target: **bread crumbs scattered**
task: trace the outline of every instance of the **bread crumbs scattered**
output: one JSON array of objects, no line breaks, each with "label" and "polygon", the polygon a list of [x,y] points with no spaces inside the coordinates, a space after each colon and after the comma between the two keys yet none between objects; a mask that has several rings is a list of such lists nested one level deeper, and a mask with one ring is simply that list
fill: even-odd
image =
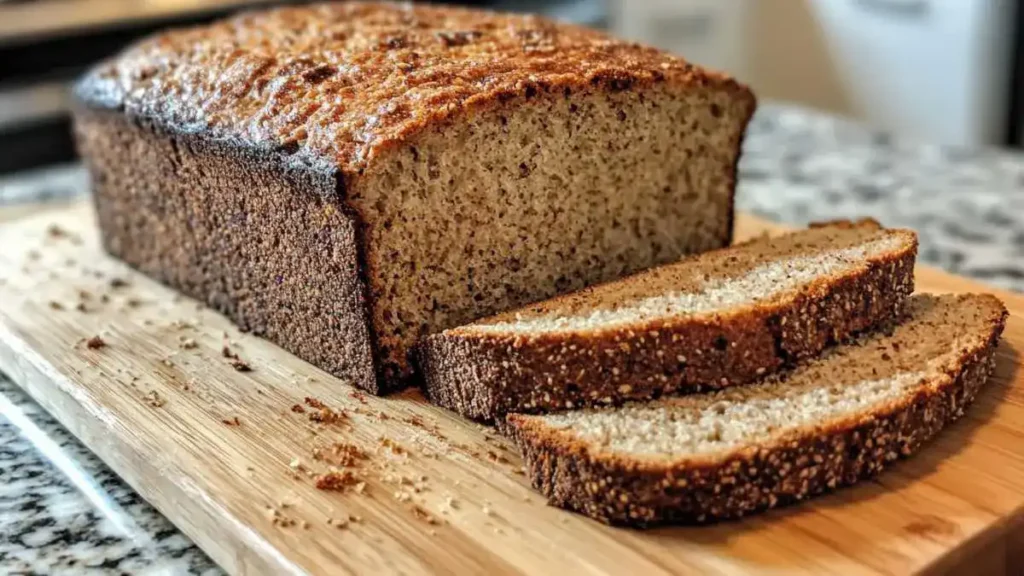
[{"label": "bread crumbs scattered", "polygon": [[362,404],[366,404],[367,402],[366,395],[358,390],[356,390],[349,393],[350,397],[355,399]]},{"label": "bread crumbs scattered", "polygon": [[84,302],[78,302],[75,307],[75,309],[79,312],[84,313],[88,312],[88,311]]},{"label": "bread crumbs scattered", "polygon": [[235,417],[228,419],[223,419],[222,422],[223,423],[230,426],[240,426],[241,424],[239,417],[235,416]]},{"label": "bread crumbs scattered", "polygon": [[309,420],[315,422],[326,424],[330,424],[338,422],[347,418],[347,414],[343,411],[336,411],[331,409],[321,401],[315,398],[307,397],[304,400],[305,405],[317,411],[309,414]]},{"label": "bread crumbs scattered", "polygon": [[402,446],[393,440],[387,437],[381,437],[380,440],[380,445],[388,449],[393,453],[397,455],[403,455],[407,454],[407,450]]},{"label": "bread crumbs scattered", "polygon": [[123,288],[129,286],[129,283],[125,280],[118,277],[114,277],[109,280],[109,284],[111,288],[116,289]]},{"label": "bread crumbs scattered", "polygon": [[100,336],[96,335],[97,336],[93,336],[86,341],[86,347],[89,349],[97,349],[105,347],[106,343]]},{"label": "bread crumbs scattered", "polygon": [[184,338],[180,340],[180,347],[187,350],[190,349],[194,349],[198,347],[197,343],[194,339],[190,338]]},{"label": "bread crumbs scattered", "polygon": [[402,491],[394,491],[394,497],[397,501],[401,502],[405,502],[411,500],[411,496],[408,492]]},{"label": "bread crumbs scattered", "polygon": [[268,507],[268,514],[271,518],[272,525],[287,528],[296,525],[296,521],[283,515],[280,511],[272,507]]},{"label": "bread crumbs scattered", "polygon": [[222,355],[229,360],[229,364],[237,371],[242,372],[248,372],[252,370],[251,366],[245,361],[240,358],[238,354],[232,351],[227,344],[224,344],[222,348]]},{"label": "bread crumbs scattered", "polygon": [[342,491],[361,482],[351,471],[346,470],[342,471],[333,470],[326,473],[316,476],[315,487],[320,490],[333,491]]},{"label": "bread crumbs scattered", "polygon": [[173,367],[174,365],[172,361],[168,358],[163,358],[161,361],[162,364],[168,367]]},{"label": "bread crumbs scattered", "polygon": [[350,521],[346,518],[339,519],[327,518],[327,524],[335,527],[339,529],[344,529],[348,527]]},{"label": "bread crumbs scattered", "polygon": [[52,310],[56,310],[59,311],[64,309],[64,306],[60,303],[56,301],[49,301],[48,305]]},{"label": "bread crumbs scattered", "polygon": [[418,505],[414,505],[412,508],[413,515],[418,519],[432,525],[435,525],[439,523],[438,519],[431,514],[429,512]]},{"label": "bread crumbs scattered", "polygon": [[291,407],[291,411],[295,413],[299,413],[300,414],[305,413],[305,408],[300,404],[295,404]]},{"label": "bread crumbs scattered", "polygon": [[360,448],[356,445],[340,442],[331,445],[325,454],[323,450],[320,451],[320,457],[333,462],[334,464],[345,467],[351,467],[358,466],[360,462],[368,458],[367,454]]},{"label": "bread crumbs scattered", "polygon": [[453,497],[448,496],[446,500],[446,504],[449,509],[453,510],[457,510],[460,506],[457,500]]},{"label": "bread crumbs scattered", "polygon": [[86,301],[91,300],[92,296],[91,293],[83,289],[79,289],[78,291],[78,295],[79,299]]},{"label": "bread crumbs scattered", "polygon": [[150,407],[159,408],[166,404],[166,399],[160,396],[160,394],[156,391],[150,391],[143,396],[143,398]]}]

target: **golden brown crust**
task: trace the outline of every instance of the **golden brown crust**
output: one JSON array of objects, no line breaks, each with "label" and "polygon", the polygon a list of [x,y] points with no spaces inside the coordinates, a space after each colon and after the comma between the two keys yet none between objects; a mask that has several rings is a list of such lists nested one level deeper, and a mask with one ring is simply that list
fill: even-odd
[{"label": "golden brown crust", "polygon": [[301,164],[338,167],[346,179],[359,176],[381,152],[466,112],[503,104],[513,98],[529,99],[542,92],[567,95],[582,89],[626,90],[657,83],[688,89],[711,87],[735,92],[753,113],[754,99],[749,90],[728,77],[702,69],[656,49],[611,38],[601,32],[526,15],[513,15],[466,9],[405,4],[347,2],[283,8],[242,14],[210,25],[169,31],[142,41],[114,59],[92,70],[77,86],[78,97],[91,106],[123,110],[130,115],[151,119],[165,127],[258,148],[285,151]]},{"label": "golden brown crust", "polygon": [[818,426],[798,430],[769,444],[741,449],[720,457],[678,462],[663,462],[592,453],[586,444],[527,416],[510,414],[502,427],[521,447],[532,483],[554,505],[571,509],[608,523],[643,526],[665,523],[698,523],[735,518],[804,499],[873,476],[893,460],[911,455],[943,428],[960,417],[994,369],[996,347],[1005,323],[1006,310],[996,301],[1003,314],[992,322],[982,345],[965,351],[958,361],[944,366],[942,375],[920,385],[916,392],[894,401],[866,416],[857,415],[833,422],[826,428]]},{"label": "golden brown crust", "polygon": [[839,276],[819,279],[801,293],[777,301],[742,307],[724,314],[652,320],[642,324],[576,333],[523,335],[450,331],[425,337],[416,353],[430,400],[472,419],[489,421],[511,412],[537,413],[657,397],[663,394],[689,393],[749,382],[809,356],[898,314],[901,305],[913,290],[913,269],[916,256],[916,237],[910,237],[905,247],[871,259],[866,268]]}]

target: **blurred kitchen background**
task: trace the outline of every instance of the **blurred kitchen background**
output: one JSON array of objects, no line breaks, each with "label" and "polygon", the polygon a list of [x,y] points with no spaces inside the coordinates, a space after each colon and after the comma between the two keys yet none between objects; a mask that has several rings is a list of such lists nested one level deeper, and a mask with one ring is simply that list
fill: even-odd
[{"label": "blurred kitchen background", "polygon": [[[506,10],[538,12],[557,18],[611,30],[620,35],[659,46],[699,63],[726,70],[752,85],[762,100],[788,101],[846,116],[892,131],[932,142],[966,146],[987,145],[1021,147],[1024,130],[1024,57],[1022,10],[1014,0],[468,0],[461,3]],[[73,159],[67,114],[69,82],[88,65],[136,38],[166,26],[194,23],[216,18],[245,6],[284,3],[255,0],[0,0],[0,174]]]}]

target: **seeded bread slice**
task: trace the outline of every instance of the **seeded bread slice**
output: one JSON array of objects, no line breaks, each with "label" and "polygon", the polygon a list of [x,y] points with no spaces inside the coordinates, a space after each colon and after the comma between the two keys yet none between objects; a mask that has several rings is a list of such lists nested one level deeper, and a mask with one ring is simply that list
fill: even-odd
[{"label": "seeded bread slice", "polygon": [[490,420],[509,412],[535,413],[650,398],[669,393],[695,392],[753,380],[797,360],[818,354],[825,347],[893,316],[913,289],[913,269],[917,248],[916,234],[908,230],[885,230],[876,221],[834,222],[771,239],[763,238],[689,259],[426,337],[417,352],[429,399],[473,419]]},{"label": "seeded bread slice", "polygon": [[996,346],[1007,314],[1002,302],[989,295],[919,295],[908,300],[906,319],[890,330],[863,336],[785,374],[776,375],[759,384],[703,394],[626,405],[616,409],[592,409],[541,416],[509,414],[504,428],[521,446],[533,485],[553,503],[606,522],[639,525],[667,522],[699,522],[736,517],[799,500],[876,474],[889,462],[911,454],[947,424],[959,418],[994,368]]}]

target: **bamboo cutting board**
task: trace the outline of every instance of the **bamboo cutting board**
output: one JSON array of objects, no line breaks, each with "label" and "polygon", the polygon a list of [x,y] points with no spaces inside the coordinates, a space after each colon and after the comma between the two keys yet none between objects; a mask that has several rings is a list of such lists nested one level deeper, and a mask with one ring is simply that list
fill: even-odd
[{"label": "bamboo cutting board", "polygon": [[[234,574],[343,573],[406,573],[785,574],[808,573],[906,574],[910,573],[1017,574],[1024,570],[1024,385],[1018,352],[1024,345],[1024,296],[998,292],[1011,310],[995,375],[964,418],[911,460],[897,463],[875,480],[793,507],[737,522],[711,526],[640,531],[611,528],[548,506],[528,487],[515,451],[492,431],[426,404],[417,392],[384,399],[368,397],[261,339],[240,334],[226,319],[107,258],[99,248],[90,209],[80,205],[0,225],[0,367],[229,572]],[[929,269],[918,271],[918,289],[934,291],[985,291],[983,286]],[[356,463],[354,477],[338,478],[339,490],[318,490],[315,477],[346,458]],[[751,218],[738,220],[739,237],[756,235],[771,226]],[[98,335],[107,345],[92,349],[86,340]]]}]

